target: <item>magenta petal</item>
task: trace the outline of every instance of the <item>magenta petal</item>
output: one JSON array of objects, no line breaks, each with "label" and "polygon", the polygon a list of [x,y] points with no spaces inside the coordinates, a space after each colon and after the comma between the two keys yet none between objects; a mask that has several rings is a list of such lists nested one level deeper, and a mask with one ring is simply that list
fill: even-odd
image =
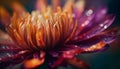
[{"label": "magenta petal", "polygon": [[[7,52],[9,53],[5,52],[3,53],[2,51],[0,54],[0,62],[6,62],[19,63],[21,59],[22,60],[23,60],[27,58],[31,55],[33,55],[29,53],[31,52],[25,51],[20,51],[16,53],[11,52]],[[19,59],[19,60],[18,61],[18,59]]]},{"label": "magenta petal", "polygon": [[81,47],[84,46],[82,47],[90,46],[97,43],[101,41],[106,41],[104,42],[109,43],[114,40],[115,40],[115,36],[113,35],[105,34],[101,34],[103,35],[98,35],[86,40],[81,41],[74,43],[72,43]]},{"label": "magenta petal", "polygon": [[105,7],[101,7],[103,8],[99,8],[96,12],[95,15],[96,13],[95,18],[95,20],[93,21],[98,22],[99,22],[105,18],[107,12],[107,8]]},{"label": "magenta petal", "polygon": [[102,33],[91,38],[85,40],[73,41],[68,43],[68,45],[75,45],[81,47],[88,47],[95,44],[100,42],[103,41],[107,44],[111,43],[113,41],[117,38],[118,35],[120,35],[119,31],[120,33],[120,29],[118,28],[115,28],[111,29],[109,31],[101,32]]},{"label": "magenta petal", "polygon": [[85,33],[86,30],[85,29],[91,26],[93,26],[92,23],[91,23],[94,17],[94,14],[92,14],[89,16],[88,16],[85,14],[83,15],[82,16],[78,21],[78,27],[76,31],[75,36],[78,36],[81,32],[82,34],[83,29]]},{"label": "magenta petal", "polygon": [[[88,27],[87,28],[82,30],[82,32],[79,34],[80,35],[75,38],[76,41],[79,41],[79,40],[84,40],[92,37],[100,33],[100,32],[104,31],[106,28],[108,28],[112,23],[114,21],[115,17],[113,15],[108,15],[108,16],[106,16],[106,18],[102,22],[96,24],[94,23],[94,25],[90,27]],[[94,21],[93,22],[94,22]]]}]

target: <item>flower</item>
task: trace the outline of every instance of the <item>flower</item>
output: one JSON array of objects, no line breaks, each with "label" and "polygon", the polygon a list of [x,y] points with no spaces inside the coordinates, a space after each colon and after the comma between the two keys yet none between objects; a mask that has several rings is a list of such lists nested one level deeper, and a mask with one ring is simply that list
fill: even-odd
[{"label": "flower", "polygon": [[14,63],[12,64],[23,62],[24,66],[26,69],[33,68],[37,67],[41,65],[45,62],[47,63],[48,67],[53,69],[54,68],[60,65],[63,65],[63,63],[67,63],[81,68],[86,68],[88,67],[86,63],[76,58],[75,55],[82,53],[86,53],[93,52],[102,51],[108,48],[110,43],[114,41],[118,35],[119,28],[114,28],[110,30],[106,31],[103,31],[106,29],[112,24],[115,18],[114,16],[110,14],[108,16],[107,12],[107,8],[103,7],[104,8],[94,9],[89,9],[86,11],[84,11],[85,4],[85,0],[79,0],[75,3],[74,0],[67,0],[67,1],[63,7],[60,6],[60,4],[59,0],[52,0],[52,5],[48,6],[47,2],[44,0],[38,0],[36,4],[36,8],[34,12],[33,10],[30,15],[20,4],[16,3],[12,3],[12,8],[14,12],[12,18],[10,15],[5,9],[1,7],[1,22],[5,27],[7,32],[2,32],[4,31],[0,30],[0,46],[1,44],[0,51],[1,53],[0,62],[5,62]]}]

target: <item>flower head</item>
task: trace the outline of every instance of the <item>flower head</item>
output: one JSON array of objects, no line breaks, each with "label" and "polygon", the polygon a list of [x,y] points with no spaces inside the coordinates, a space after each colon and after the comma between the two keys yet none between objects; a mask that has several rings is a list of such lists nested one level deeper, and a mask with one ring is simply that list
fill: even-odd
[{"label": "flower head", "polygon": [[[85,0],[79,0],[75,3],[74,0],[67,0],[67,1],[63,7],[60,6],[60,4],[59,0],[52,0],[52,5],[48,6],[46,1],[44,0],[38,0],[36,4],[36,10],[31,12],[31,13],[26,12],[24,8],[20,5],[17,3],[13,3],[12,8],[14,11],[13,15],[11,18],[10,16],[5,9],[1,7],[1,23],[3,23],[6,28],[7,33],[0,31],[0,43],[1,47],[0,48],[0,52],[7,54],[0,57],[0,61],[3,62],[17,63],[24,62],[24,67],[27,68],[34,68],[41,65],[45,62],[47,62],[49,68],[54,68],[60,65],[65,62],[66,62],[72,65],[83,68],[87,67],[88,66],[84,63],[86,62],[81,61],[76,58],[75,59],[75,55],[82,53],[87,53],[92,52],[101,51],[107,48],[108,48],[108,44],[115,40],[116,36],[117,36],[118,30],[117,28],[112,29],[108,31],[103,31],[107,28],[112,24],[115,18],[113,15],[107,15],[107,10],[104,6],[104,8],[100,8],[96,10],[94,9],[90,9],[86,11],[84,11],[85,4]],[[80,66],[77,65],[81,64],[80,65]]]}]

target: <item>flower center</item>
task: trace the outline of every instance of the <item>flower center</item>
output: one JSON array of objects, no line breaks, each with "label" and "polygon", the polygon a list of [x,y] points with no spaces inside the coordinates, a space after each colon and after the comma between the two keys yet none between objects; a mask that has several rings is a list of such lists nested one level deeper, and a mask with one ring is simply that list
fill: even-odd
[{"label": "flower center", "polygon": [[41,13],[38,11],[33,11],[32,14],[26,13],[24,15],[18,16],[15,13],[12,19],[11,23],[7,28],[8,31],[10,35],[15,42],[16,43],[17,43],[19,47],[23,48],[39,50],[42,49],[50,48],[54,48],[59,43],[63,43],[67,41],[71,38],[72,34],[74,33],[77,22],[74,20],[73,20],[74,18],[72,14],[68,12],[63,12],[59,7],[57,12],[53,12],[50,7],[49,9],[48,7],[48,11],[43,13]]}]

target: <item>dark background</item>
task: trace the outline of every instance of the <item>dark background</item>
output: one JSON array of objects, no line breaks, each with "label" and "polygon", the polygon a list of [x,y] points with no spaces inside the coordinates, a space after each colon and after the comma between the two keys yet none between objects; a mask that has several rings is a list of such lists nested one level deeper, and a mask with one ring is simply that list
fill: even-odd
[{"label": "dark background", "polygon": [[[91,69],[120,69],[120,38],[119,38],[114,42],[112,43],[110,48],[106,51],[97,53],[81,54],[78,56],[80,59],[84,60],[89,64]],[[88,5],[85,7],[92,6],[96,6],[94,7],[106,5],[108,8],[108,13],[110,13],[115,14],[116,18],[114,22],[111,26],[112,27],[119,26],[120,28],[120,0],[85,0],[87,1],[86,5]],[[9,6],[10,6],[10,4],[14,1],[18,1],[23,5],[24,5],[27,10],[27,11],[31,12],[34,8],[34,5],[36,0],[0,0],[0,6],[4,6],[11,14],[12,12],[12,11]],[[3,26],[0,26],[1,29],[4,29]],[[68,69],[73,69],[70,67],[68,67]]]}]

